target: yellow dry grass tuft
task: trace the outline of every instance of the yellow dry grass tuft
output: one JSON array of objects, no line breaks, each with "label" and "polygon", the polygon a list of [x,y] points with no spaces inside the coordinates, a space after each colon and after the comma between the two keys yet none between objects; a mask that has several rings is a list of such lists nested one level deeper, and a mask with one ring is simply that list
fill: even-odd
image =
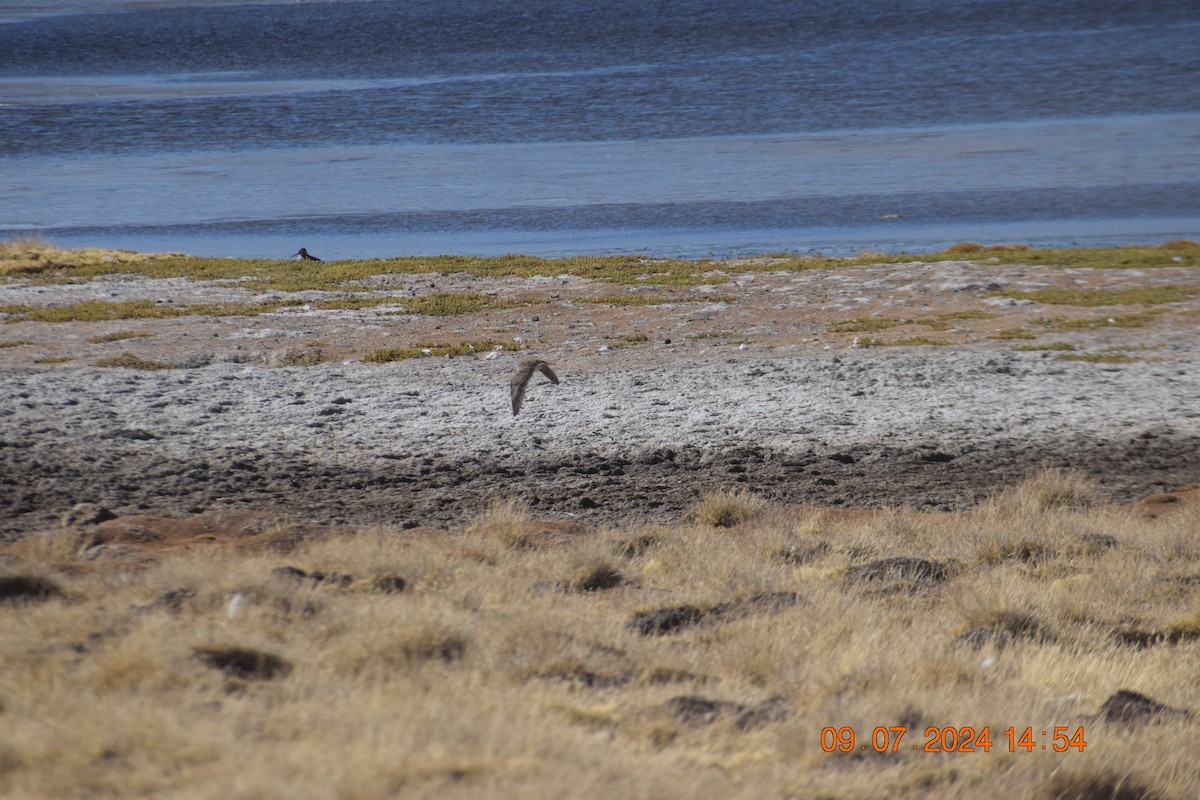
[{"label": "yellow dry grass tuft", "polygon": [[1036,515],[1047,511],[1086,509],[1097,506],[1105,500],[1101,490],[1096,484],[1081,473],[1055,468],[1040,470],[1015,486],[1000,492],[990,500],[988,507],[999,513]]},{"label": "yellow dry grass tuft", "polygon": [[695,503],[689,513],[700,524],[716,528],[732,528],[749,521],[763,513],[768,507],[767,502],[743,487],[735,490],[723,489],[708,493]]},{"label": "yellow dry grass tuft", "polygon": [[74,267],[96,264],[103,264],[109,267],[139,264],[162,258],[179,257],[180,254],[147,254],[124,250],[109,250],[98,248],[63,250],[35,235],[0,242],[0,277],[27,277],[56,272]]},{"label": "yellow dry grass tuft", "polygon": [[[1043,471],[971,512],[861,511],[770,506],[745,490],[710,494],[680,523],[536,539],[539,531],[557,526],[519,498],[495,499],[463,530],[361,530],[247,548],[237,536],[170,547],[167,534],[119,540],[88,524],[4,546],[0,574],[0,795],[17,798],[156,797],[285,797],[498,796],[784,797],[799,787],[826,798],[1149,797],[1182,800],[1200,795],[1194,755],[1200,704],[1193,666],[1200,643],[1200,506],[1195,489],[1128,510],[1098,504],[1100,489],[1073,473]],[[736,518],[737,536],[713,523]]]},{"label": "yellow dry grass tuft", "polygon": [[499,543],[506,547],[528,547],[531,543],[531,524],[533,520],[528,502],[524,499],[513,497],[493,499],[484,513],[475,519],[466,529],[465,534],[482,542]]}]

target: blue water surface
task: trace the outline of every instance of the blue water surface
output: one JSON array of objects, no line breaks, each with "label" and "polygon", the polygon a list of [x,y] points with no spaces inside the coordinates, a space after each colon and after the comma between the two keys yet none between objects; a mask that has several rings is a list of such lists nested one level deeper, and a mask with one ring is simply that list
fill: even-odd
[{"label": "blue water surface", "polygon": [[0,0],[0,236],[40,235],[62,246],[88,245],[251,257],[285,257],[302,245],[326,259],[438,253],[639,253],[696,257],[787,251],[836,253],[938,249],[961,239],[1093,246],[1200,236],[1200,3],[1102,0],[866,0],[862,2],[482,0],[264,3]]}]

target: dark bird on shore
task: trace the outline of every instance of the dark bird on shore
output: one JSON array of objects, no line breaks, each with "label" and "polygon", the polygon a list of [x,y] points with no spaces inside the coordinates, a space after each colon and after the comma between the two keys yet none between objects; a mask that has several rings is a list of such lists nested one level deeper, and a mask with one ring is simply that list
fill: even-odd
[{"label": "dark bird on shore", "polygon": [[305,260],[319,262],[322,260],[308,253],[307,249],[302,247],[299,251],[291,256],[294,258],[298,256],[301,260]]},{"label": "dark bird on shore", "polygon": [[539,371],[554,384],[559,384],[558,378],[547,362],[540,360],[527,360],[522,363],[520,368],[511,380],[511,390],[512,410],[513,416],[517,415],[522,405],[527,387],[534,374]]}]

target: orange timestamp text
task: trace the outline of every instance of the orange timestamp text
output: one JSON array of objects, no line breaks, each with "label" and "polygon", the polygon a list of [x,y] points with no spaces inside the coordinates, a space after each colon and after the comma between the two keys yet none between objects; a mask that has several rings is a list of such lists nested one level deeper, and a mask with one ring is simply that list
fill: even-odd
[{"label": "orange timestamp text", "polygon": [[[973,727],[929,726],[924,729],[923,740],[911,744],[911,750],[927,752],[989,752],[995,746],[1013,753],[1021,751],[1049,750],[1062,753],[1074,748],[1082,752],[1087,745],[1083,727],[1057,726],[1038,732],[1030,725],[1022,729],[1012,726],[1000,732],[998,738],[993,740],[990,725],[977,729]],[[903,739],[908,732],[907,725],[874,727],[865,743],[859,740],[853,727],[824,727],[821,732],[821,749],[826,752],[874,751],[880,753],[901,751]]]}]

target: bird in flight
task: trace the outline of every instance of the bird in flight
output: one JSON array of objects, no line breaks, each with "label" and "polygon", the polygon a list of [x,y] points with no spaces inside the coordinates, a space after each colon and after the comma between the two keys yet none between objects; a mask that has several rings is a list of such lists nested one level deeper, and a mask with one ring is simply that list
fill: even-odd
[{"label": "bird in flight", "polygon": [[302,247],[297,253],[293,254],[292,258],[299,257],[302,261],[304,260],[320,262],[322,260],[308,253],[307,249]]},{"label": "bird in flight", "polygon": [[559,384],[558,378],[547,362],[540,360],[529,360],[522,362],[519,371],[511,378],[511,390],[512,410],[513,416],[517,415],[522,405],[527,387],[535,372],[539,371],[554,384]]}]

